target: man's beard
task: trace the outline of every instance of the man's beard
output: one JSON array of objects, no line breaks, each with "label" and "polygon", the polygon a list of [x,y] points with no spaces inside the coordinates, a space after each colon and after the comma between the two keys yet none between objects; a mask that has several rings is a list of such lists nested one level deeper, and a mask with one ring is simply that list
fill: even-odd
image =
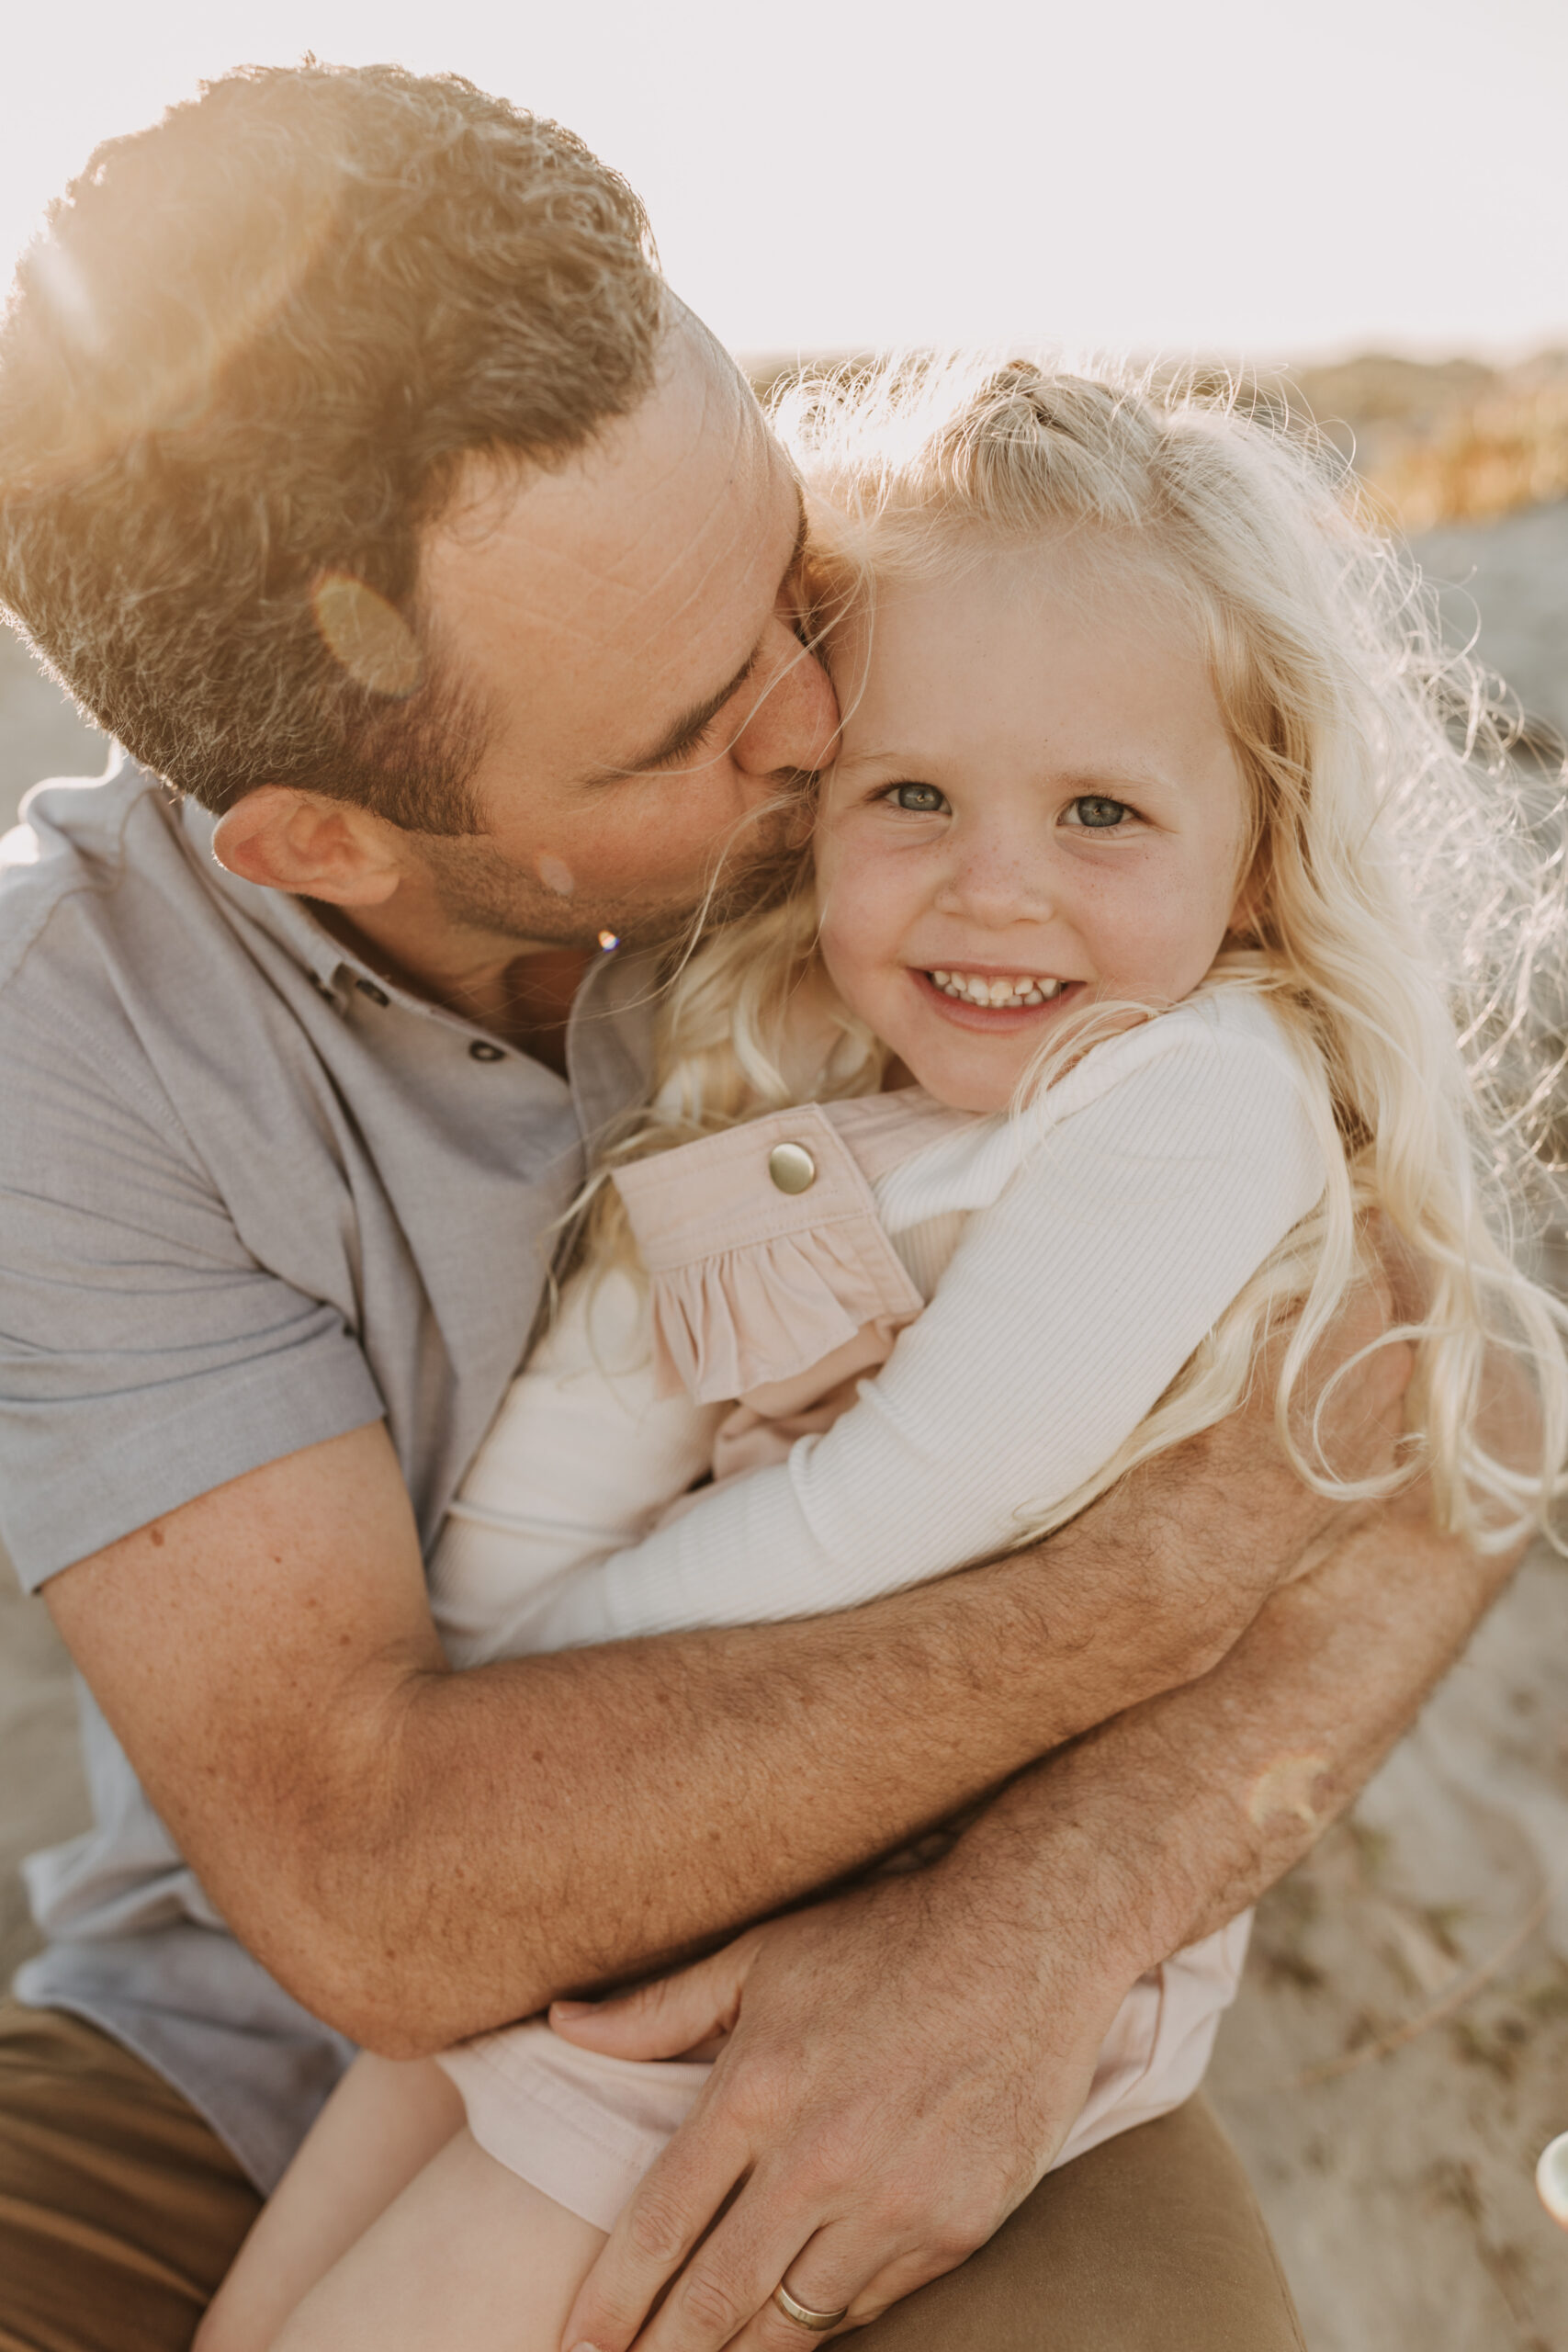
[{"label": "man's beard", "polygon": [[533,870],[501,857],[485,835],[423,836],[420,851],[443,915],[456,926],[527,944],[593,951],[612,939],[631,948],[689,943],[707,931],[784,898],[799,878],[809,833],[809,779],[780,777],[780,795],[741,821],[719,851],[701,888],[676,898],[635,893],[559,892],[546,886]]}]

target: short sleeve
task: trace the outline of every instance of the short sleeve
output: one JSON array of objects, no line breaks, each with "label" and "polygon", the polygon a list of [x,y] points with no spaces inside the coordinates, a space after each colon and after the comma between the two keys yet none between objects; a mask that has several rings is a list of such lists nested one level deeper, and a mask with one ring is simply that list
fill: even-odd
[{"label": "short sleeve", "polygon": [[8,996],[0,1052],[0,1532],[28,1589],[152,1519],[263,1464],[380,1418],[377,1385],[339,1306],[305,1295],[256,1261],[243,1242],[218,1191],[129,1034],[82,1035],[61,1004],[28,1022]]}]

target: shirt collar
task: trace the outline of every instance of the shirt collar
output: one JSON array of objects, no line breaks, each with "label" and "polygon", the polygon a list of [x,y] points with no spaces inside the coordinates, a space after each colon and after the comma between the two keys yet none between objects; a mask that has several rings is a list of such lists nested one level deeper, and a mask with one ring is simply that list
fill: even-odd
[{"label": "shirt collar", "polygon": [[[591,963],[572,1007],[568,1035],[569,1062],[583,1114],[584,1128],[591,1132],[619,1111],[645,1086],[652,1066],[652,1036],[661,960],[655,953],[630,954],[611,950]],[[176,816],[187,847],[208,886],[234,905],[309,974],[321,990],[334,995],[346,978],[365,980],[393,1001],[418,1014],[457,1027],[468,1036],[488,1036],[485,1028],[399,986],[326,930],[302,899],[245,881],[222,867],[212,850],[217,817],[187,795]]]}]

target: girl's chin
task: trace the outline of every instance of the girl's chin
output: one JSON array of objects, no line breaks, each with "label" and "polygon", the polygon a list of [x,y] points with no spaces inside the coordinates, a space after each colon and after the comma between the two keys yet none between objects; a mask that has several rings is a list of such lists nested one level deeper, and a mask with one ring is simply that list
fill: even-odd
[{"label": "girl's chin", "polygon": [[940,1102],[953,1109],[985,1115],[1008,1109],[1033,1056],[1034,1039],[994,1038],[989,1051],[976,1048],[971,1038],[925,1039],[904,1047],[901,1054],[902,1083],[918,1085]]},{"label": "girl's chin", "polygon": [[1084,983],[1068,983],[1057,997],[1042,1005],[983,1008],[945,996],[921,972],[908,974],[918,1003],[912,1009],[906,999],[899,1025],[906,1035],[889,1038],[916,1084],[950,1107],[985,1114],[1009,1108],[1018,1086],[1063,1012],[1086,995]]}]

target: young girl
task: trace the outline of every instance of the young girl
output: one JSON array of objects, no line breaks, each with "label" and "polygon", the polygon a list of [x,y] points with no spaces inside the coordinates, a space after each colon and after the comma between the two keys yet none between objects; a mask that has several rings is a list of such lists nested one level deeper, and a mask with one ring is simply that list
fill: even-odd
[{"label": "young girl", "polygon": [[[1275,1397],[1280,1440],[1325,1493],[1359,1493],[1290,1419],[1305,1360],[1360,1272],[1373,1214],[1399,1237],[1424,1299],[1403,1477],[1426,1476],[1441,1522],[1490,1545],[1546,1517],[1568,1440],[1568,1395],[1555,1306],[1514,1268],[1506,1246],[1538,1103],[1528,984],[1554,908],[1499,772],[1483,780],[1439,722],[1437,675],[1385,546],[1361,533],[1307,448],[1222,406],[1016,363],[995,370],[926,366],[795,392],[783,419],[812,502],[816,602],[844,717],[839,756],[822,785],[812,870],[791,899],[715,936],[678,972],[666,1000],[655,1104],[607,1157],[579,1268],[472,1468],[433,1564],[434,1605],[454,1661],[839,1607],[1018,1545],[1058,1527],[1132,1465],[1235,1408],[1271,1318],[1294,1317]],[[604,2232],[697,2097],[706,2062],[629,2063],[592,2050],[592,2019],[513,2026],[417,2066],[361,2059],[323,2114],[208,2318],[200,2352],[356,2346],[553,2348]],[[1245,1920],[1145,1978],[1117,2018],[1085,2109],[1057,2162],[1181,2100],[1195,2087],[1242,1962]],[[1540,1400],[1540,1444],[1528,1469],[1485,1427],[1483,1371],[1498,1344],[1522,1357]]]}]

